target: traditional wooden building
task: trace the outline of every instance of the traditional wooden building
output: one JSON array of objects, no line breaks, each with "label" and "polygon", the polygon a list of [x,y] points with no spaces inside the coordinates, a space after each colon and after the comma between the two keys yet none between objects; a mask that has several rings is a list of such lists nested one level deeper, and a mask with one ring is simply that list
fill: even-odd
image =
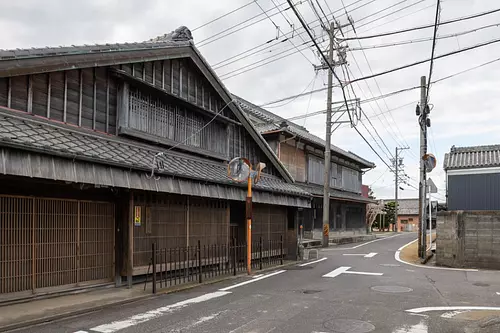
[{"label": "traditional wooden building", "polygon": [[[306,237],[321,239],[322,231],[324,168],[324,157],[325,141],[309,132],[304,127],[300,126],[239,97],[235,96],[242,109],[249,117],[296,181],[297,185],[314,196],[311,209],[302,209],[299,215],[300,221],[303,225]],[[366,233],[366,204],[376,202],[362,195],[362,176],[364,172],[375,167],[373,163],[351,152],[347,152],[332,144],[331,149],[332,158],[331,163],[330,196],[330,235],[334,237],[339,234]]]},{"label": "traditional wooden building", "polygon": [[255,240],[262,236],[265,240],[285,238],[292,254],[296,245],[296,213],[298,208],[310,207],[310,194],[293,184],[293,178],[248,119],[195,47],[189,29],[182,27],[174,32],[143,43],[114,44],[0,51],[0,297],[22,297],[92,284],[116,282],[119,286],[124,276],[131,277],[145,272],[151,255],[151,243],[156,242],[160,248],[194,245],[199,239],[203,244],[228,243],[232,237],[244,240],[246,185],[233,182],[227,177],[226,162],[236,156],[247,157],[252,163],[263,162],[267,164],[260,182],[254,186],[254,221],[252,233]]}]

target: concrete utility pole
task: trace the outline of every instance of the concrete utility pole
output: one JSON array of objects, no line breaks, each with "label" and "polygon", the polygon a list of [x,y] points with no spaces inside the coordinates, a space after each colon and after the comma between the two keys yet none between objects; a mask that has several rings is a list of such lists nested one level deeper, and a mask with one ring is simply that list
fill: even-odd
[{"label": "concrete utility pole", "polygon": [[[332,116],[332,105],[333,83],[333,73],[329,69],[328,74],[327,108],[326,115],[326,130],[324,158],[324,182],[323,205],[323,215],[322,220],[323,230],[322,247],[329,247],[329,220],[330,186],[331,150],[331,138]],[[334,43],[334,21],[330,25],[330,29],[328,32],[330,40],[329,48],[328,61],[333,65]]]},{"label": "concrete utility pole", "polygon": [[429,111],[427,104],[426,85],[426,77],[422,75],[420,83],[421,87],[420,106],[417,106],[416,114],[419,116],[420,136],[420,170],[419,193],[419,224],[418,247],[418,254],[421,259],[425,259],[426,253],[426,230],[425,226],[426,220],[426,172],[423,157],[427,152],[427,128],[430,124],[427,118]]},{"label": "concrete utility pole", "polygon": [[395,159],[392,161],[395,168],[395,201],[394,222],[394,232],[397,232],[398,210],[398,200],[399,180],[399,173],[400,169],[403,165],[403,159],[399,157],[399,151],[406,149],[410,149],[407,147],[396,147],[395,152]]}]

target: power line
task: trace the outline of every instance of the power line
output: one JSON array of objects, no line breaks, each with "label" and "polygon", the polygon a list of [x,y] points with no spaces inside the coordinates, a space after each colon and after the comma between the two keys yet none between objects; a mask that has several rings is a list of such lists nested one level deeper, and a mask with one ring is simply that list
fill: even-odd
[{"label": "power line", "polygon": [[[381,48],[412,44],[428,41],[432,41],[434,37],[423,37],[425,38],[420,38],[389,43],[382,44],[378,44],[360,47],[361,48],[349,48],[350,51],[359,51],[363,50]],[[464,31],[451,34],[443,35],[435,37],[437,40],[444,39],[453,38],[461,36],[489,28],[496,27],[500,26],[500,23],[495,23]]]},{"label": "power line", "polygon": [[[429,25],[425,25],[396,31],[382,33],[374,35],[370,35],[353,38],[342,38],[343,41],[346,41],[358,39],[359,40],[364,39],[368,39],[387,36],[409,32],[434,27],[434,23]],[[444,25],[458,22],[472,19],[495,13],[500,11],[500,9],[495,9],[489,11],[462,17],[450,20],[440,22],[440,26]]]},{"label": "power line", "polygon": [[[346,84],[349,84],[360,81],[370,79],[373,77],[376,77],[388,74],[401,70],[416,66],[430,61],[430,59],[425,59],[413,63],[393,68],[388,70],[364,77],[356,78]],[[471,46],[458,50],[446,53],[440,55],[435,57],[434,60],[443,58],[471,50],[482,47],[492,44],[500,42],[500,38],[492,40]],[[308,93],[304,93],[299,96],[298,95],[294,95],[286,97],[273,101],[264,103],[259,106],[264,106],[269,105],[288,100],[292,98],[305,96],[311,93],[315,93],[324,91],[328,88],[320,88]],[[494,60],[482,65],[486,65],[493,62],[497,61],[499,60]],[[458,75],[462,73],[457,73],[453,75]],[[417,88],[408,88],[412,90]],[[409,89],[405,89],[402,91],[406,91]],[[430,82],[435,83],[440,81]]]},{"label": "power line", "polygon": [[[263,8],[258,2],[259,1],[255,0],[255,2],[262,11],[266,16],[272,23],[277,29],[277,30],[283,34],[282,30],[281,29],[271,18]],[[292,39],[288,39],[288,42],[310,63],[314,66],[314,65],[310,59],[290,40]],[[291,6],[294,4],[290,3],[290,7]],[[281,10],[280,13],[282,13]]]},{"label": "power line", "polygon": [[368,29],[364,29],[366,30],[362,32],[366,32],[369,30],[373,30],[380,27],[394,22],[406,17],[410,16],[427,9],[434,7],[435,6],[431,4],[431,5],[424,7],[420,9],[407,14],[401,16],[389,21],[383,23],[370,28]]},{"label": "power line", "polygon": [[223,18],[240,10],[252,4],[254,2],[252,1],[249,2],[235,9],[216,18],[210,21],[195,28],[191,30],[193,32],[208,25],[217,21]]},{"label": "power line", "polygon": [[[313,78],[304,89],[301,93],[303,93],[310,88],[308,87],[311,86],[312,83],[313,85],[311,90],[314,90],[314,83],[317,77],[317,72],[313,77]],[[289,104],[297,99],[295,98],[294,98],[283,104],[270,107],[267,108],[275,108],[282,107]],[[309,96],[312,97],[312,94]]]}]

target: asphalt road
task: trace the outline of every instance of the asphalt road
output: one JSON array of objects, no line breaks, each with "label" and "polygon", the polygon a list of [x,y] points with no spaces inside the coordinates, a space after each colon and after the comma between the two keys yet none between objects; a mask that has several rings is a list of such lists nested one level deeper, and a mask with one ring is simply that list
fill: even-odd
[{"label": "asphalt road", "polygon": [[[85,315],[24,329],[17,332],[114,333],[179,332],[264,333],[268,332],[307,333],[339,332],[358,333],[370,332],[389,333],[425,333],[429,332],[450,333],[487,333],[500,332],[500,273],[487,271],[475,272],[440,270],[410,266],[395,260],[395,252],[402,246],[417,237],[412,233],[361,244],[350,245],[322,250],[319,254],[320,261],[303,266],[295,265],[285,269],[267,273],[260,277],[246,277],[197,288],[184,292],[164,295],[145,301],[106,309]],[[475,306],[492,308],[479,310],[468,309]]]}]

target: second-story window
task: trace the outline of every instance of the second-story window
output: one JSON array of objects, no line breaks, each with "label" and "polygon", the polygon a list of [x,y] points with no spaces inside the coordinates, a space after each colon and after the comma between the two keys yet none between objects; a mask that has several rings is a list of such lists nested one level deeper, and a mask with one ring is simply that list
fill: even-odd
[{"label": "second-story window", "polygon": [[210,119],[186,108],[169,103],[158,98],[142,92],[137,89],[131,88],[129,96],[129,128],[143,132],[154,136],[190,146],[217,153],[221,155],[227,155],[228,151],[226,126],[216,121],[212,122],[206,126]]}]

